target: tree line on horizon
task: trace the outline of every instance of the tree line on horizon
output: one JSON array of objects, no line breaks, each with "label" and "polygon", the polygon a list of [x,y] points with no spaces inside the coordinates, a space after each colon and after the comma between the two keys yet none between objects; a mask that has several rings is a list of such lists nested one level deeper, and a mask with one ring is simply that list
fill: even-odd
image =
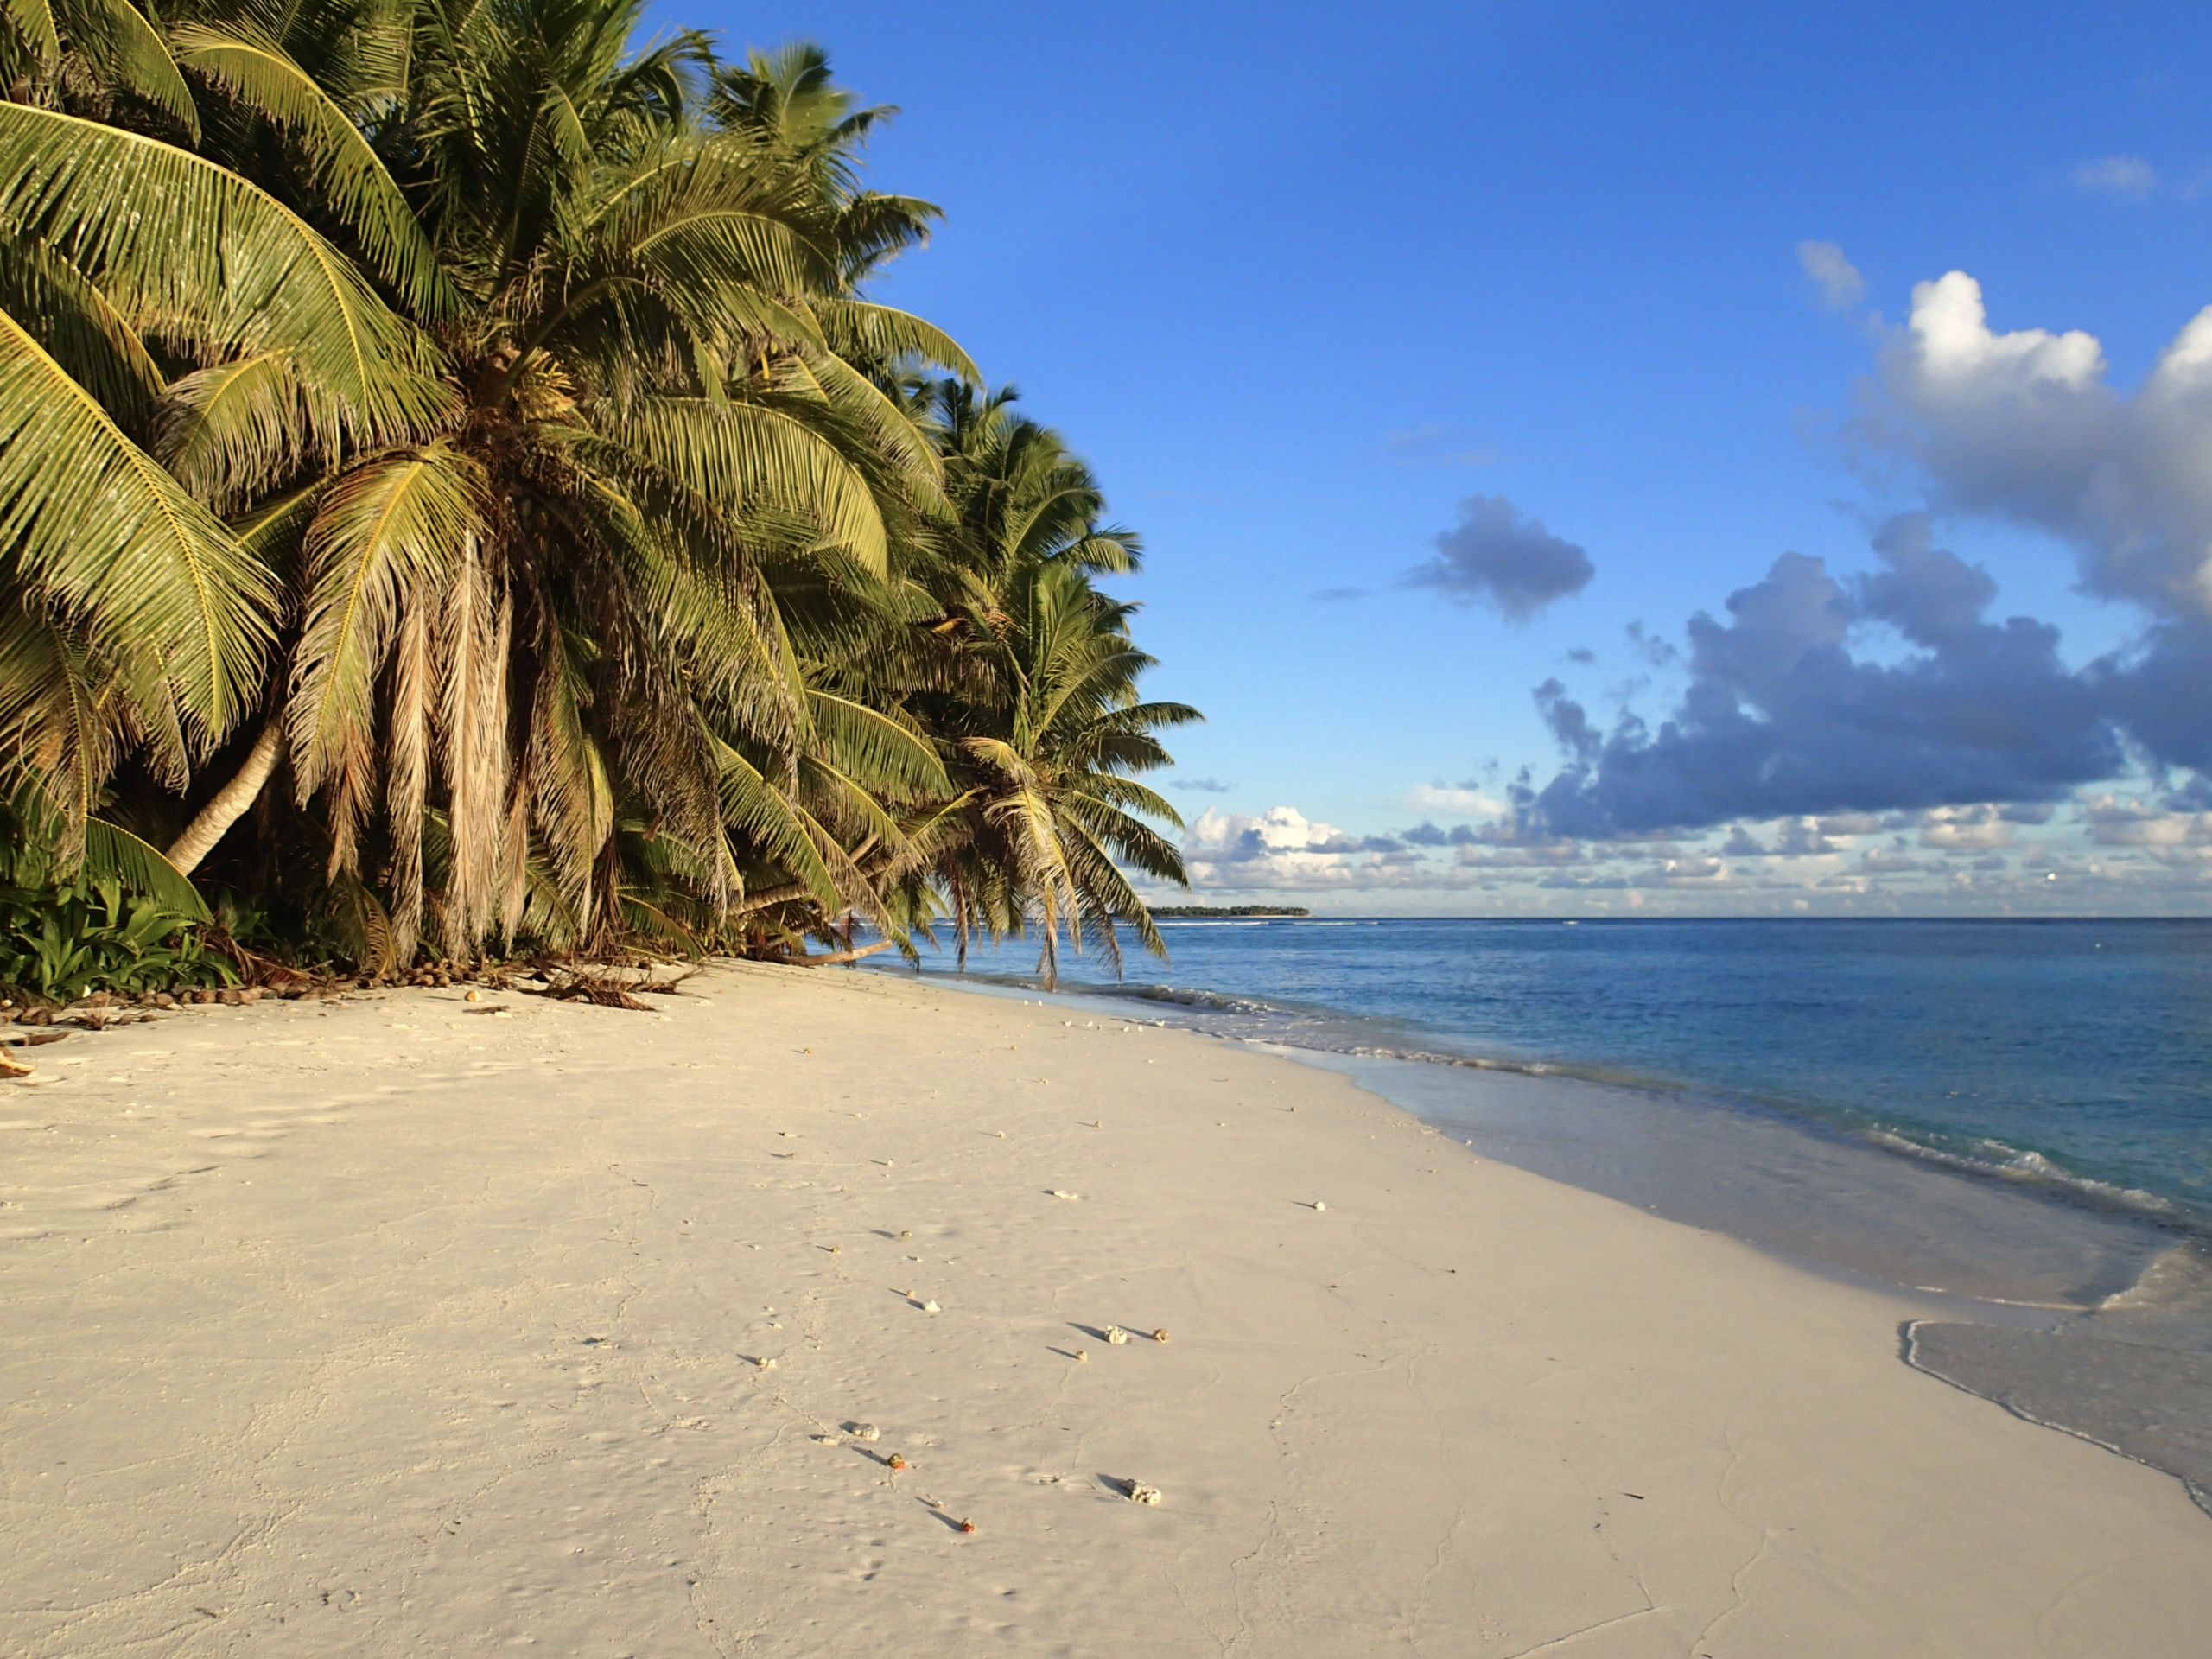
[{"label": "tree line on horizon", "polygon": [[0,810],[6,817],[0,980],[36,992],[56,914],[156,942],[203,927],[236,947],[390,976],[427,957],[638,952],[793,954],[860,918],[904,944],[941,925],[958,941],[1036,934],[1048,978],[1061,949],[1161,944],[1128,870],[1180,883],[1176,812],[1138,776],[1169,762],[1157,734],[1198,714],[1142,697],[1130,606],[1096,585],[1140,561],[1087,467],[933,324],[868,298],[869,279],[926,238],[937,207],[863,187],[861,149],[892,110],[861,107],[811,45],[728,59],[696,30],[640,43],[639,0],[0,0]]}]

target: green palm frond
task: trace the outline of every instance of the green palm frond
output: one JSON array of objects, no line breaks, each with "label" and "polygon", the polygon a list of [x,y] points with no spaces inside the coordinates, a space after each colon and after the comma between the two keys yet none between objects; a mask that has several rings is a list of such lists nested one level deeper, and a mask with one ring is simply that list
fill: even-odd
[{"label": "green palm frond", "polygon": [[44,245],[27,238],[0,238],[0,308],[12,316],[67,373],[125,427],[137,432],[143,426],[162,388],[162,373],[137,332],[93,284]]},{"label": "green palm frond", "polygon": [[106,87],[133,92],[162,111],[195,137],[199,135],[198,113],[190,93],[158,29],[128,0],[54,0],[50,17]]},{"label": "green palm frond", "polygon": [[892,715],[818,689],[807,692],[808,712],[826,753],[845,772],[862,780],[868,788],[910,800],[951,793],[951,785],[939,757],[925,736]]},{"label": "green palm frond", "polygon": [[262,115],[295,146],[305,162],[306,182],[321,206],[354,232],[373,267],[416,315],[435,319],[453,315],[461,301],[409,204],[362,129],[322,85],[260,26],[241,16],[221,23],[195,22],[181,25],[171,38],[179,64],[239,105]]},{"label": "green palm frond", "polygon": [[50,67],[58,60],[62,51],[51,0],[0,0],[0,16],[3,16],[22,46],[41,66]]},{"label": "green palm frond", "polygon": [[327,423],[327,407],[307,393],[289,353],[264,351],[182,375],[163,390],[154,421],[153,452],[188,489],[200,499],[225,506],[288,482],[305,464],[340,450],[343,435]]},{"label": "green palm frond", "polygon": [[839,296],[823,296],[811,302],[824,338],[833,351],[860,365],[888,367],[907,361],[940,367],[971,384],[980,384],[982,378],[972,360],[950,336],[923,319],[885,305]]},{"label": "green palm frond", "polygon": [[616,437],[683,487],[726,514],[739,514],[761,499],[803,511],[815,519],[824,539],[864,569],[880,576],[888,569],[888,542],[882,512],[867,479],[848,456],[810,427],[782,411],[751,404],[669,397],[647,400],[632,412]]},{"label": "green palm frond", "polygon": [[734,746],[715,741],[723,815],[730,828],[742,834],[791,874],[820,905],[832,908],[841,902],[840,885],[803,810],[770,784],[761,770]]},{"label": "green palm frond", "polygon": [[387,308],[347,258],[280,201],[240,175],[152,137],[47,110],[0,103],[0,235],[39,237],[85,275],[142,331],[179,334],[221,356],[271,351],[287,353],[312,395],[329,399],[347,429],[366,437],[402,435],[437,423],[448,408],[428,341]]},{"label": "green palm frond", "polygon": [[29,588],[161,658],[200,745],[219,742],[250,705],[271,629],[276,589],[269,574],[206,509],[122,432],[107,413],[11,315],[0,312],[0,545],[16,548],[19,575]]},{"label": "green palm frond", "polygon": [[203,924],[213,919],[197,887],[168,861],[160,849],[119,825],[95,817],[86,822],[81,870],[89,878],[114,880],[128,889],[145,893],[173,910]]}]

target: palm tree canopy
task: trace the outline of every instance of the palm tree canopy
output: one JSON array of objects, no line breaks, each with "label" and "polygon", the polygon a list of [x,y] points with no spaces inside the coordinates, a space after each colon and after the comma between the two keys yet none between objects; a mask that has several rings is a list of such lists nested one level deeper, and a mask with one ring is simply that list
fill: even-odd
[{"label": "palm tree canopy", "polygon": [[942,329],[868,297],[867,280],[926,239],[937,207],[862,188],[861,152],[894,111],[860,105],[812,45],[726,61],[695,31],[637,45],[642,0],[194,0],[164,20],[121,0],[7,0],[0,22],[0,772],[67,849],[169,843],[188,868],[213,848],[226,880],[283,894],[361,961],[519,945],[607,948],[622,938],[779,949],[857,909],[900,937],[946,916],[959,933],[1039,931],[1118,956],[1117,923],[1160,948],[1131,876],[1180,880],[1168,805],[1135,778],[1167,762],[1154,733],[1196,714],[1139,700],[1131,607],[1094,585],[1136,569],[1141,549],[1057,434],[1017,416]]}]

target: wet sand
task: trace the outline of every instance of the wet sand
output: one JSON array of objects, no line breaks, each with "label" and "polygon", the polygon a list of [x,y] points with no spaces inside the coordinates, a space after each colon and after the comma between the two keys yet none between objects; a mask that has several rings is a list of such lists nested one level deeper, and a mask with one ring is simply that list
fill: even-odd
[{"label": "wet sand", "polygon": [[864,974],[730,968],[698,977],[652,1015],[445,991],[195,1012],[37,1050],[40,1082],[0,1088],[0,1276],[10,1318],[0,1354],[0,1649],[21,1655],[472,1653],[518,1646],[594,1656],[969,1654],[2195,1655],[2212,1622],[2212,1522],[2169,1477],[2021,1419],[1900,1363],[1908,1301],[1805,1273],[1732,1240],[1482,1158],[1339,1077],[1196,1036]]}]

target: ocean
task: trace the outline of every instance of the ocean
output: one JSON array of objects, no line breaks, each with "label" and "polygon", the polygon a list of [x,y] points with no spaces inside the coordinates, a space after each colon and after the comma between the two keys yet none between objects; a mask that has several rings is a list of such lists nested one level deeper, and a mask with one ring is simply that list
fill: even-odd
[{"label": "ocean", "polygon": [[[1164,1020],[1343,1071],[1485,1154],[1735,1236],[1815,1270],[1903,1290],[1924,1310],[1898,1333],[1902,1357],[1947,1382],[2175,1473],[2212,1510],[2212,920],[1518,920],[1327,918],[1163,921],[1170,961],[1129,952],[1119,977],[1096,956],[1062,959],[1060,995],[1100,1014]],[[1036,944],[1019,941],[969,953],[963,978],[978,988],[1033,996]],[[924,973],[955,973],[950,950],[924,954]]]}]

